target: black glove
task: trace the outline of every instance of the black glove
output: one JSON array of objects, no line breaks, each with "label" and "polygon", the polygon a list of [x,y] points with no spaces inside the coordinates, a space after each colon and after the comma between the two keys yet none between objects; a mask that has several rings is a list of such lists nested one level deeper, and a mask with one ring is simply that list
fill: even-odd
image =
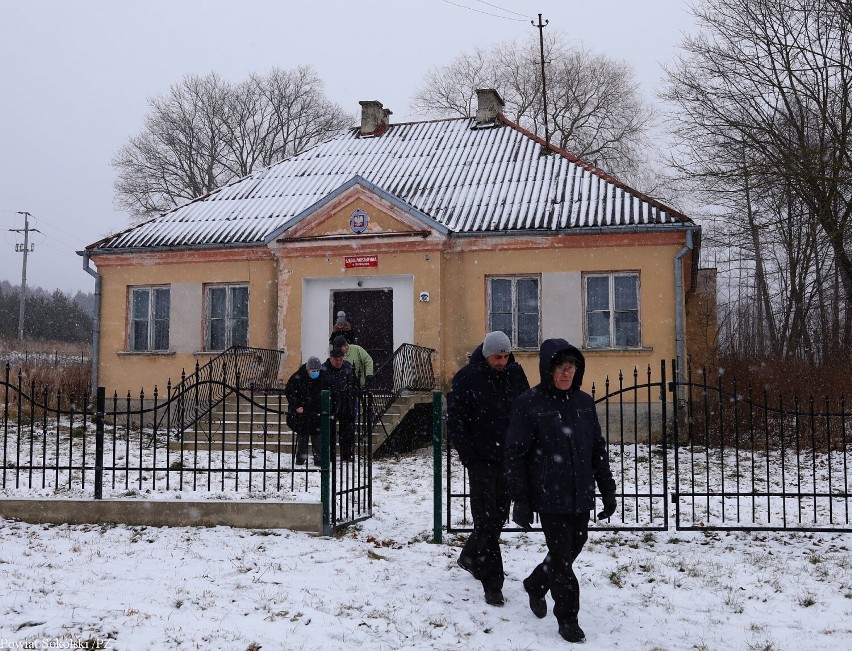
[{"label": "black glove", "polygon": [[514,504],[512,514],[512,521],[522,529],[525,531],[531,531],[533,519],[533,511],[529,503],[521,501],[516,501]]},{"label": "black glove", "polygon": [[607,493],[602,496],[603,504],[603,510],[597,514],[597,519],[608,519],[614,514],[617,504],[615,495],[611,493]]}]

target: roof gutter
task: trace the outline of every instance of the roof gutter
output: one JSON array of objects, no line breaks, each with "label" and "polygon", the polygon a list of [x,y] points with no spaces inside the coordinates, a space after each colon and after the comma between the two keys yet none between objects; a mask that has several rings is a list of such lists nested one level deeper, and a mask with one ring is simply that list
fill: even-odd
[{"label": "roof gutter", "polygon": [[685,380],[686,363],[685,356],[685,304],[686,300],[684,284],[683,260],[686,255],[692,252],[694,248],[693,239],[693,229],[689,228],[686,232],[686,240],[685,245],[676,255],[674,259],[675,299],[675,318],[676,340],[678,398],[682,401],[683,387]]},{"label": "roof gutter", "polygon": [[100,325],[101,299],[101,277],[99,273],[90,267],[90,254],[87,250],[81,253],[83,260],[83,269],[90,275],[95,278],[95,311],[93,323],[92,362],[92,400],[97,395],[98,381],[99,355]]},{"label": "roof gutter", "polygon": [[601,234],[636,233],[649,232],[653,233],[686,231],[690,232],[696,228],[692,223],[673,222],[660,224],[637,224],[618,226],[588,226],[554,229],[498,230],[466,231],[450,231],[449,236],[455,238],[468,238],[498,236],[531,237],[544,237],[556,235]]},{"label": "roof gutter", "polygon": [[250,248],[262,248],[266,247],[266,243],[262,241],[253,241],[255,242],[235,243],[214,243],[148,246],[142,243],[129,246],[109,248],[90,248],[78,253],[85,257],[92,254],[103,255],[146,252],[148,253],[174,252],[204,250],[231,249]]}]

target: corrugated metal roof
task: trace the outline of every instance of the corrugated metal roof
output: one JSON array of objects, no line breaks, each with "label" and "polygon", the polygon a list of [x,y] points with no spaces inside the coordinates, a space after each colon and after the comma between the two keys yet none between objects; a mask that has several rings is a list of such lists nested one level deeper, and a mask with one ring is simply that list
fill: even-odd
[{"label": "corrugated metal roof", "polygon": [[456,233],[569,230],[573,228],[691,223],[690,219],[625,186],[603,172],[562,151],[543,156],[540,139],[502,118],[493,127],[483,128],[472,119],[455,119],[390,125],[379,137],[360,137],[357,128],[228,185],[157,218],[89,246],[90,250],[207,245],[257,244],[357,175]]}]

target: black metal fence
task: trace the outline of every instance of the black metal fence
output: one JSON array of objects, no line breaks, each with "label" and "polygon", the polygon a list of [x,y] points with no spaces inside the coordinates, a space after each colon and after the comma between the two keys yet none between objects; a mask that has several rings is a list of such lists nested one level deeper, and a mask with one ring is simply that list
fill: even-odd
[{"label": "black metal fence", "polygon": [[[665,362],[661,362],[656,375],[650,366],[642,373],[635,368],[630,379],[620,374],[615,382],[606,381],[604,395],[596,397],[599,419],[610,450],[610,464],[617,483],[618,510],[610,520],[592,522],[593,529],[665,531],[673,525],[678,530],[763,530],[852,531],[850,487],[852,467],[852,415],[844,400],[782,398],[771,400],[765,393],[756,398],[750,388],[739,390],[735,381],[725,386],[721,379],[711,384],[703,372],[694,375],[689,368],[681,379],[673,362],[669,381]],[[450,449],[446,458],[447,530],[471,531],[466,472]]]},{"label": "black metal fence", "polygon": [[[20,373],[12,378],[8,363],[0,387],[2,411],[0,490],[4,496],[80,497],[217,498],[315,499],[323,502],[330,528],[337,528],[372,515],[372,452],[375,409],[370,391],[359,393],[355,424],[355,454],[347,461],[336,452],[335,423],[326,413],[324,428],[331,432],[321,465],[296,465],[293,433],[286,423],[286,404],[280,392],[255,391],[254,384],[244,387],[239,370],[233,376],[233,383],[201,373],[163,397],[155,390],[152,396],[106,397],[100,389],[93,405],[87,396],[70,399],[72,409],[60,409],[66,398],[24,386]],[[187,404],[197,404],[197,395],[221,395],[202,416],[188,423],[184,417]]]},{"label": "black metal fence", "polygon": [[161,423],[167,414],[171,421],[170,426],[183,429],[200,420],[224,401],[228,394],[228,388],[240,383],[246,387],[257,387],[270,388],[277,387],[279,370],[283,359],[283,352],[278,350],[234,346],[217,355],[203,365],[196,363],[194,372],[189,375],[182,373],[180,382],[173,387],[169,379],[167,387],[167,396],[180,396],[176,408],[161,415]]}]

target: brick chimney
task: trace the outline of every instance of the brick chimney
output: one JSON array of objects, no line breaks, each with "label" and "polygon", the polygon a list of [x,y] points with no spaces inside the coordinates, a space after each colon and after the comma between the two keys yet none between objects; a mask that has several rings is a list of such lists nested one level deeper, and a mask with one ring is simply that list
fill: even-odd
[{"label": "brick chimney", "polygon": [[362,106],[360,136],[379,136],[386,130],[389,123],[389,116],[393,113],[389,109],[385,109],[380,101],[375,100],[359,101],[361,108]]},{"label": "brick chimney", "polygon": [[494,89],[477,89],[476,91],[478,104],[475,118],[478,125],[492,123],[501,112],[505,104],[498,92]]}]

